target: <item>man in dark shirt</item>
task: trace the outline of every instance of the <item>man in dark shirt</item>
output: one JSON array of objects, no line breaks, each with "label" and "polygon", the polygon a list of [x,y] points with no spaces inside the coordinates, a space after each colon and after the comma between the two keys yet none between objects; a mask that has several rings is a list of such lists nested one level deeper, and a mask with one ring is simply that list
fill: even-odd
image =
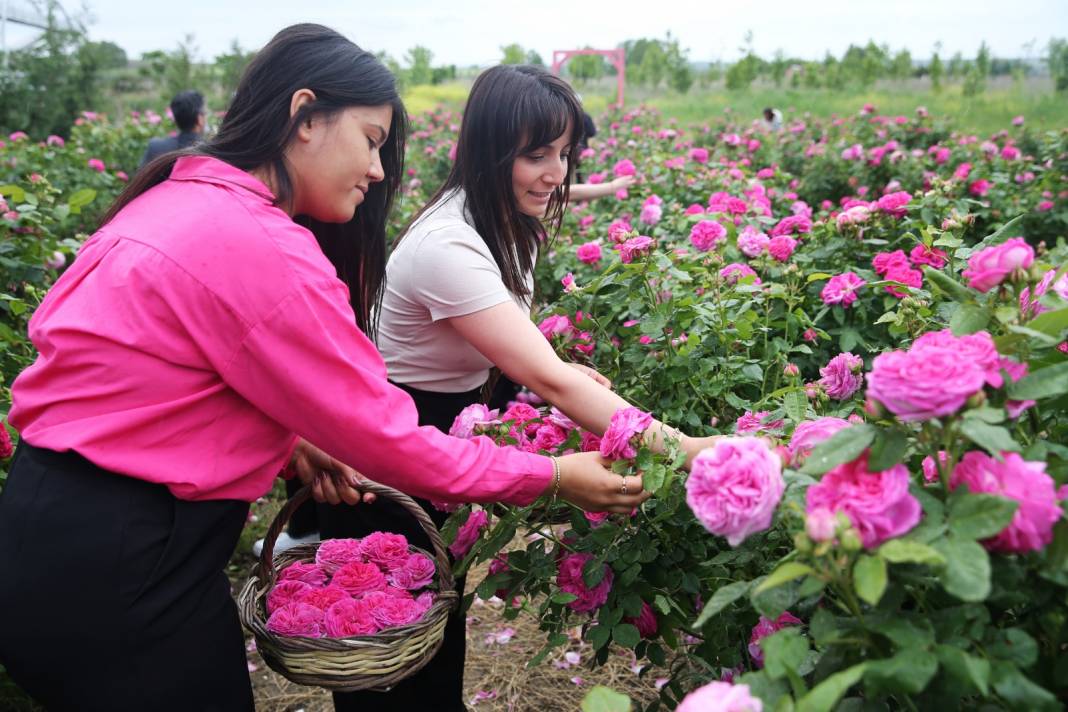
[{"label": "man in dark shirt", "polygon": [[141,161],[141,167],[166,153],[191,146],[200,140],[205,126],[206,113],[204,99],[198,91],[188,90],[177,94],[169,105],[179,132],[176,136],[151,139]]}]

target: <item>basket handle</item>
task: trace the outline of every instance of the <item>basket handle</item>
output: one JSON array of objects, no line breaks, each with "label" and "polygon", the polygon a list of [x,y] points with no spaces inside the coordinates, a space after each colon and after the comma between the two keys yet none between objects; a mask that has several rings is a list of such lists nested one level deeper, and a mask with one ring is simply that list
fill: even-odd
[{"label": "basket handle", "polygon": [[[455,587],[451,563],[447,555],[444,543],[436,526],[422,507],[406,494],[390,487],[362,477],[357,487],[362,492],[371,492],[378,496],[394,500],[416,519],[427,535],[433,547],[441,592],[451,590]],[[273,558],[275,542],[296,510],[311,497],[312,490],[310,485],[305,485],[285,504],[275,517],[267,531],[258,566],[259,580],[269,588],[274,585],[276,575],[273,565]],[[374,504],[361,503],[353,506],[374,506]]]}]

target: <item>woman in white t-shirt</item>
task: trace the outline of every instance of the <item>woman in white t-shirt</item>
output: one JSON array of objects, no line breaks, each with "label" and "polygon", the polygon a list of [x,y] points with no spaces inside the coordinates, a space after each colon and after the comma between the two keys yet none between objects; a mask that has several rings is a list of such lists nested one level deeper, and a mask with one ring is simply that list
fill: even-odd
[{"label": "woman in white t-shirt", "polygon": [[[444,185],[399,239],[387,263],[386,285],[379,316],[377,344],[387,365],[390,380],[413,395],[422,422],[447,431],[461,409],[478,401],[494,364],[517,383],[526,386],[590,432],[602,435],[615,411],[630,405],[610,390],[608,381],[590,368],[561,361],[530,318],[534,267],[541,244],[559,229],[573,171],[571,157],[582,133],[582,109],[571,87],[539,67],[501,65],[485,71],[474,82],[463,116],[455,162]],[[443,647],[425,668],[387,693],[335,693],[337,710],[421,709],[432,689],[435,710],[463,710],[464,615],[456,614],[447,625]],[[425,538],[413,517],[387,501],[367,508],[334,507],[319,514],[324,537],[361,536],[376,530],[398,531],[417,541]],[[712,442],[710,438],[690,438],[654,420],[647,434],[658,448],[666,437],[680,437],[689,459]],[[440,526],[444,515],[422,503]]]}]

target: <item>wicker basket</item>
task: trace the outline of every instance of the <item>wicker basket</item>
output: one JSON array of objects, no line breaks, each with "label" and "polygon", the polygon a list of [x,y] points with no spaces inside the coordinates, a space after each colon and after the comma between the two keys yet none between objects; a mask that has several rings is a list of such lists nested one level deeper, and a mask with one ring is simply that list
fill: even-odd
[{"label": "wicker basket", "polygon": [[[259,652],[268,666],[288,679],[299,684],[323,687],[332,691],[385,690],[421,669],[440,648],[448,615],[458,602],[452,569],[439,533],[425,511],[407,495],[379,483],[365,482],[359,489],[395,500],[417,519],[433,544],[439,590],[431,607],[420,621],[411,625],[386,629],[374,635],[336,639],[280,636],[266,630],[266,596],[274,584],[279,570],[297,561],[313,562],[319,543],[298,545],[274,557],[273,551],[276,540],[294,511],[310,497],[310,487],[304,487],[279,512],[268,530],[259,562],[238,596],[239,613],[243,625],[253,633]],[[430,555],[413,546],[411,551]]]}]

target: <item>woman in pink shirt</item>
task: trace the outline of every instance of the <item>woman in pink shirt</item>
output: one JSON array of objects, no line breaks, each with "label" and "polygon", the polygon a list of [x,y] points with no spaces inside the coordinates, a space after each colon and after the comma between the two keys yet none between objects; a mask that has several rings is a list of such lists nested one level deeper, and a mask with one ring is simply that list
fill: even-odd
[{"label": "woman in pink shirt", "polygon": [[639,478],[614,476],[594,453],[552,459],[494,446],[487,438],[464,442],[419,425],[410,396],[387,382],[384,363],[367,336],[382,286],[385,220],[401,177],[406,119],[392,76],[374,57],[326,27],[299,24],[281,31],[250,63],[216,137],[190,151],[158,158],[137,175],[36,311],[29,331],[40,356],[14,381],[10,422],[22,435],[0,503],[0,660],[16,682],[51,710],[249,710],[253,706],[240,628],[224,569],[246,519],[249,502],[264,494],[287,462],[324,502],[356,504],[360,497],[354,468],[406,492],[439,500],[529,502],[541,494],[559,495],[589,510],[628,511],[645,499]]}]

